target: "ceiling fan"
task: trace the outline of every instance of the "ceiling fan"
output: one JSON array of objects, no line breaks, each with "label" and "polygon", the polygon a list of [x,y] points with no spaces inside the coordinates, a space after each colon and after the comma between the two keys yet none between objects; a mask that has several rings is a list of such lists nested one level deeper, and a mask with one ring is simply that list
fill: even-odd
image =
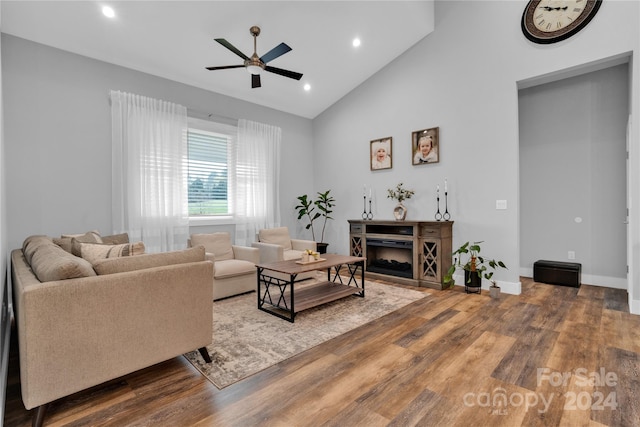
[{"label": "ceiling fan", "polygon": [[245,67],[252,76],[252,88],[261,87],[260,74],[263,70],[294,79],[300,80],[303,74],[266,65],[267,63],[292,50],[287,44],[281,43],[261,57],[257,56],[256,41],[257,37],[260,33],[260,28],[257,26],[251,26],[250,31],[254,39],[254,54],[250,57],[247,56],[226,40],[221,38],[214,39],[219,43],[239,56],[244,59],[244,63],[240,65],[219,66],[213,67],[206,67],[207,70],[215,70]]}]

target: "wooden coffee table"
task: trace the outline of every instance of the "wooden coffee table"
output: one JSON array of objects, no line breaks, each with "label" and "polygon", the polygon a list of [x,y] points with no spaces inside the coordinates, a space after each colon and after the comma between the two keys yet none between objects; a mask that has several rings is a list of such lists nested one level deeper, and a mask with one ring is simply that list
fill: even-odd
[{"label": "wooden coffee table", "polygon": [[[360,257],[330,254],[322,254],[322,260],[303,264],[300,260],[294,260],[257,264],[257,287],[258,309],[294,323],[295,315],[300,311],[352,295],[365,297],[365,281],[364,266],[366,258]],[[295,280],[298,274],[310,271],[318,271],[327,269],[327,280],[322,282],[310,284],[296,283]],[[289,281],[274,277],[273,272],[283,273],[289,276]],[[347,267],[348,275],[343,279],[339,273],[343,266]],[[360,285],[354,274],[360,272]]]}]

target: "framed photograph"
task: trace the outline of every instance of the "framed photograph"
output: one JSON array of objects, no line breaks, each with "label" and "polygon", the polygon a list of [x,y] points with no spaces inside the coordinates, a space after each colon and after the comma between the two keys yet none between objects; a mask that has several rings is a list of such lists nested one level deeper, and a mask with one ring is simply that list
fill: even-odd
[{"label": "framed photograph", "polygon": [[374,140],[370,142],[370,162],[371,170],[379,170],[392,168],[392,137],[385,138]]},{"label": "framed photograph", "polygon": [[412,164],[415,165],[435,163],[439,163],[439,153],[440,149],[439,138],[439,127],[436,127],[412,132]]}]

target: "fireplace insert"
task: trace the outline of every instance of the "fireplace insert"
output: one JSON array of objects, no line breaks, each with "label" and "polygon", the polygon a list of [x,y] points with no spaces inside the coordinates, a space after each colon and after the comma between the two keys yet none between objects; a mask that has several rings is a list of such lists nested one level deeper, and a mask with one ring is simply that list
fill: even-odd
[{"label": "fireplace insert", "polygon": [[409,240],[404,240],[384,238],[367,238],[366,242],[367,246],[367,271],[389,275],[400,277],[413,278],[413,273],[412,257],[413,255],[413,242]]}]

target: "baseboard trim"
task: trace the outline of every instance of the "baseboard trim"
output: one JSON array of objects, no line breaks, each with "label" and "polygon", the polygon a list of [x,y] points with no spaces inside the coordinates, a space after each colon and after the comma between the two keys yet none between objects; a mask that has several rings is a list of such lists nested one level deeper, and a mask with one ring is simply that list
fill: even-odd
[{"label": "baseboard trim", "polygon": [[[627,279],[625,278],[610,277],[585,274],[583,273],[581,276],[581,284],[604,287],[619,289],[627,289]],[[520,268],[520,276],[524,277],[533,278],[533,268]]]},{"label": "baseboard trim", "polygon": [[629,299],[629,306],[630,312],[631,314],[640,315],[640,300],[635,300]]},{"label": "baseboard trim", "polygon": [[[501,292],[504,293],[516,295],[521,295],[521,282],[516,282],[496,281],[497,285],[501,288]],[[456,285],[464,286],[464,274],[455,274],[453,277],[455,281]],[[490,283],[487,279],[483,279],[481,289],[485,290],[489,290]]]}]

